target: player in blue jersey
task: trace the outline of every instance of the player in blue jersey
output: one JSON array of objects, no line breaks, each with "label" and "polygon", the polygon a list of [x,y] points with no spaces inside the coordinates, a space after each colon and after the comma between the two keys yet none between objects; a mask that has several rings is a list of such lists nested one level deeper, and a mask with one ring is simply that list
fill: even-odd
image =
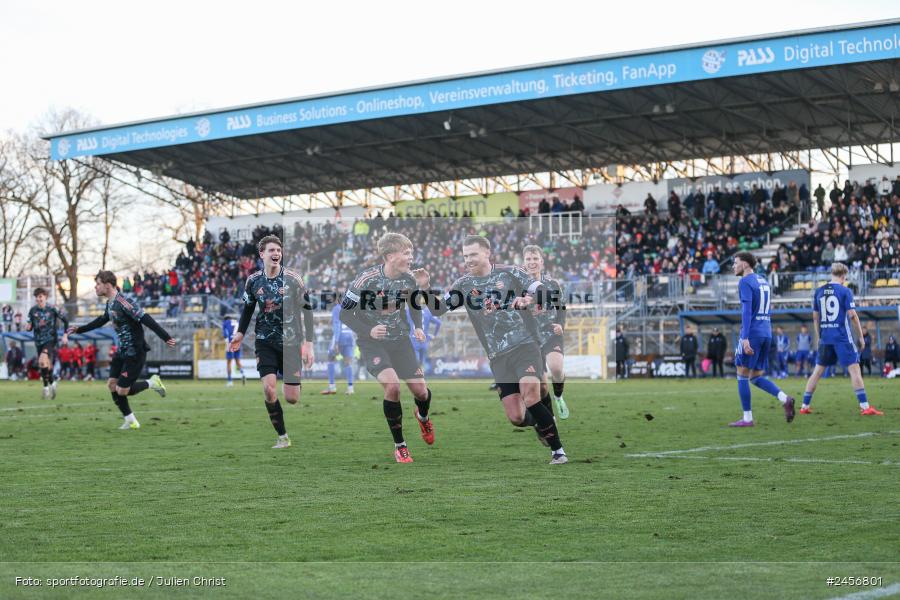
[{"label": "player in blue jersey", "polygon": [[226,342],[226,364],[227,380],[226,387],[233,387],[232,374],[232,361],[234,361],[242,380],[242,385],[246,385],[246,379],[241,362],[241,350],[240,346],[236,351],[232,352],[230,348],[236,328],[236,323],[232,316],[226,316],[223,322],[222,329],[223,338]]},{"label": "player in blue jersey", "polygon": [[780,378],[784,378],[788,376],[788,359],[790,348],[790,341],[788,336],[784,333],[784,329],[780,326],[776,328],[775,340],[777,361],[775,373],[776,377]]},{"label": "player in blue jersey", "polygon": [[843,263],[834,263],[831,268],[832,280],[815,291],[813,302],[813,316],[814,330],[819,341],[817,363],[807,383],[800,414],[811,414],[810,404],[819,380],[827,368],[839,363],[849,374],[860,408],[860,414],[866,416],[880,416],[884,414],[868,403],[859,362],[859,350],[854,342],[851,321],[860,341],[860,349],[865,347],[864,335],[855,306],[852,292],[845,284],[848,269]]},{"label": "player in blue jersey", "polygon": [[346,395],[354,395],[354,378],[352,362],[356,345],[356,340],[353,330],[346,324],[342,322],[340,318],[342,295],[339,295],[332,310],[332,339],[328,355],[328,387],[320,393],[324,395],[333,395],[337,393],[335,378],[337,358],[340,355],[347,384]]},{"label": "player in blue jersey", "polygon": [[803,325],[800,332],[797,336],[797,343],[796,362],[798,366],[797,376],[806,376],[806,368],[811,358],[811,348],[812,340],[807,327]]},{"label": "player in blue jersey", "polygon": [[[441,327],[441,319],[433,314],[427,306],[422,306],[423,323],[422,328],[425,334],[425,339],[421,342],[411,333],[410,338],[419,364],[425,371],[428,358],[428,346],[431,340],[436,337]],[[413,326],[412,318],[407,308],[407,319],[411,326]],[[432,324],[435,328],[431,331]]]},{"label": "player in blue jersey", "polygon": [[768,357],[772,340],[770,309],[771,305],[771,289],[766,278],[753,272],[757,262],[755,257],[750,252],[740,252],[735,257],[733,263],[733,273],[741,278],[738,287],[742,309],[741,334],[735,354],[735,362],[739,395],[744,416],[739,420],[729,424],[733,427],[753,427],[754,423],[751,407],[751,383],[766,392],[776,397],[783,405],[786,419],[789,424],[794,418],[794,400],[764,376],[768,364]]}]

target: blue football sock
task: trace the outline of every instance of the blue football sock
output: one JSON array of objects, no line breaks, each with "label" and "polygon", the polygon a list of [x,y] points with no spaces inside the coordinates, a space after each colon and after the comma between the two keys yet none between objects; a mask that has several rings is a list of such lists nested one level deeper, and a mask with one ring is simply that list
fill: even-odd
[{"label": "blue football sock", "polygon": [[352,366],[344,366],[344,371],[348,386],[348,387],[352,387],[354,382],[353,379],[353,370]]},{"label": "blue football sock", "polygon": [[747,377],[738,376],[737,381],[740,400],[743,411],[751,411],[751,390],[749,381]]},{"label": "blue football sock", "polygon": [[335,384],[335,363],[331,362],[328,362],[327,367],[329,385],[332,386]]},{"label": "blue football sock", "polygon": [[757,387],[762,390],[777,398],[782,390],[776,385],[764,376],[761,376],[756,378],[751,379],[750,382]]},{"label": "blue football sock", "polygon": [[867,395],[865,389],[857,389],[859,390],[854,390],[855,393],[859,403],[862,404],[867,403]]},{"label": "blue football sock", "polygon": [[231,371],[228,371],[227,374],[227,381],[230,382],[232,381],[232,375]]},{"label": "blue football sock", "polygon": [[804,406],[808,406],[810,405],[813,394],[812,392],[805,392],[803,398],[803,404]]}]

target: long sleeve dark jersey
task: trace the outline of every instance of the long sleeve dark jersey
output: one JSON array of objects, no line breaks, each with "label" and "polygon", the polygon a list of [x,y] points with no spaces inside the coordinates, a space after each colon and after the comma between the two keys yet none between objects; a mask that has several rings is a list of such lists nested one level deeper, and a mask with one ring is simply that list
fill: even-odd
[{"label": "long sleeve dark jersey", "polygon": [[351,284],[344,296],[341,307],[340,319],[356,333],[360,340],[371,340],[371,329],[382,324],[388,329],[384,340],[398,340],[410,335],[410,326],[406,316],[406,305],[410,307],[409,314],[415,328],[422,328],[423,317],[420,302],[418,306],[413,300],[413,295],[417,288],[415,278],[409,273],[404,273],[394,279],[385,274],[384,265],[377,265],[361,271]]},{"label": "long sleeve dark jersey", "polygon": [[254,272],[245,282],[243,298],[244,306],[238,326],[238,331],[245,335],[255,310],[259,308],[255,326],[256,339],[277,343],[299,344],[301,339],[312,342],[314,338],[314,328],[313,313],[308,292],[300,275],[290,269],[282,268],[274,278],[267,277],[264,271]]},{"label": "long sleeve dark jersey", "polygon": [[115,297],[107,302],[104,314],[87,324],[77,328],[75,332],[80,334],[96,329],[111,321],[115,329],[118,340],[116,353],[121,356],[133,356],[149,350],[144,334],[143,326],[147,326],[159,337],[164,340],[169,340],[172,336],[134,301],[125,298],[120,291]]}]

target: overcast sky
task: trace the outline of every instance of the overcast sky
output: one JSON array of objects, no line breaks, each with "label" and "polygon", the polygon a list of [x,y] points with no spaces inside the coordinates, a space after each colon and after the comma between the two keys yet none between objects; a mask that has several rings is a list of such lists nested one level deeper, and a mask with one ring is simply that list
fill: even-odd
[{"label": "overcast sky", "polygon": [[0,1],[0,73],[4,82],[0,103],[0,129],[25,129],[49,108],[75,107],[106,124],[368,86],[586,56],[897,17],[900,13],[898,1],[840,1],[794,2],[758,0],[747,2],[629,2],[545,1],[363,2],[353,1],[311,2],[160,0],[153,2],[28,0]]}]

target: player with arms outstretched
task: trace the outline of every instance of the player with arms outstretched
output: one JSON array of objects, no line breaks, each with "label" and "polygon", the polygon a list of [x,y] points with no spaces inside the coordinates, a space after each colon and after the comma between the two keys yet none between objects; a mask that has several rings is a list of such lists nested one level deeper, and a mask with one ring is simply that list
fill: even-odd
[{"label": "player with arms outstretched", "polygon": [[771,289],[766,278],[755,273],[756,259],[750,252],[739,252],[735,257],[733,263],[733,273],[741,278],[738,287],[742,310],[741,330],[739,342],[735,354],[738,388],[743,414],[743,419],[730,423],[730,427],[753,427],[754,423],[751,407],[751,384],[776,397],[783,405],[786,421],[791,423],[795,417],[794,400],[763,375],[767,369],[770,350],[773,343],[772,336],[770,308],[771,304]]},{"label": "player with arms outstretched", "polygon": [[414,251],[411,242],[404,234],[386,233],[377,241],[377,250],[383,262],[360,272],[344,295],[340,319],[354,331],[367,369],[383,387],[383,412],[394,441],[394,458],[399,463],[413,463],[402,430],[402,407],[400,401],[400,381],[403,380],[414,397],[416,408],[415,415],[424,441],[429,445],[434,444],[435,434],[429,413],[432,394],[426,383],[423,370],[419,365],[410,340],[410,327],[406,317],[408,305],[413,323],[413,334],[420,342],[425,340],[420,307],[411,305],[417,282],[409,271]]},{"label": "player with arms outstretched", "polygon": [[[541,378],[544,370],[542,356],[527,319],[534,319],[527,310],[537,295],[543,303],[543,285],[519,267],[491,263],[491,244],[484,236],[470,235],[463,241],[463,256],[467,273],[455,281],[441,298],[433,298],[430,289],[428,293],[432,311],[436,316],[464,306],[489,360],[500,398],[509,421],[518,427],[533,426],[542,440],[551,448],[551,464],[563,464],[568,462],[552,413],[540,400]],[[427,270],[417,270],[416,277],[420,288],[428,291],[430,280]]]},{"label": "player with arms outstretched", "polygon": [[283,374],[283,391],[286,401],[291,404],[298,404],[301,388],[301,360],[308,369],[314,362],[313,343],[314,336],[312,307],[305,285],[300,275],[282,265],[282,242],[276,235],[262,237],[258,244],[258,252],[264,263],[263,269],[250,275],[245,284],[243,298],[244,305],[237,331],[233,336],[229,350],[234,352],[239,349],[257,306],[259,310],[255,324],[255,348],[258,370],[262,384],[266,409],[271,423],[278,434],[274,449],[288,448],[292,445],[285,426],[283,411],[277,392],[277,373]]},{"label": "player with arms outstretched", "polygon": [[[808,380],[800,413],[811,414],[811,400],[820,379],[827,368],[839,363],[849,374],[860,408],[860,414],[864,416],[883,416],[882,412],[871,406],[868,402],[859,361],[859,353],[865,346],[864,334],[855,306],[853,293],[845,284],[848,269],[843,263],[834,263],[831,268],[832,280],[815,291],[813,301],[813,321],[815,336],[818,340],[818,349],[816,365]],[[856,332],[860,345],[859,350],[854,342],[851,327],[851,321]]]},{"label": "player with arms outstretched", "polygon": [[129,406],[128,397],[138,394],[147,389],[152,389],[161,396],[165,397],[165,388],[158,375],[153,375],[147,380],[138,380],[144,368],[147,353],[150,349],[145,340],[143,327],[147,326],[170,347],[176,346],[176,340],[149,315],[144,312],[133,300],[126,299],[118,287],[116,275],[110,271],[100,271],[95,278],[95,291],[100,298],[106,299],[106,306],[103,314],[86,325],[70,328],[69,333],[81,334],[99,328],[108,322],[112,322],[118,339],[115,354],[111,357],[109,378],[107,383],[114,402],[122,414],[124,420],[119,429],[132,430],[140,429],[140,425]]},{"label": "player with arms outstretched", "polygon": [[43,383],[42,398],[47,399],[56,397],[57,383],[54,376],[53,371],[58,351],[58,324],[61,323],[63,329],[62,344],[67,344],[68,338],[65,331],[68,327],[68,321],[63,313],[56,308],[47,304],[48,292],[42,288],[37,288],[34,292],[36,304],[29,310],[26,325],[26,331],[32,331],[37,352],[40,375]]},{"label": "player with arms outstretched", "polygon": [[548,308],[545,310],[535,303],[532,308],[537,327],[538,340],[545,363],[551,377],[556,409],[561,419],[568,419],[569,410],[563,396],[565,378],[564,369],[564,333],[566,314],[562,287],[558,281],[547,276],[544,272],[544,252],[539,246],[529,245],[522,249],[525,269],[532,278],[542,283],[549,300],[551,296],[553,301],[547,303]]},{"label": "player with arms outstretched", "polygon": [[335,377],[337,358],[340,355],[344,373],[347,383],[346,395],[354,395],[354,379],[352,363],[356,342],[353,330],[347,325],[342,322],[340,317],[342,297],[339,295],[332,311],[332,340],[329,348],[327,369],[329,382],[328,387],[321,392],[322,395],[333,395],[337,393]]}]

